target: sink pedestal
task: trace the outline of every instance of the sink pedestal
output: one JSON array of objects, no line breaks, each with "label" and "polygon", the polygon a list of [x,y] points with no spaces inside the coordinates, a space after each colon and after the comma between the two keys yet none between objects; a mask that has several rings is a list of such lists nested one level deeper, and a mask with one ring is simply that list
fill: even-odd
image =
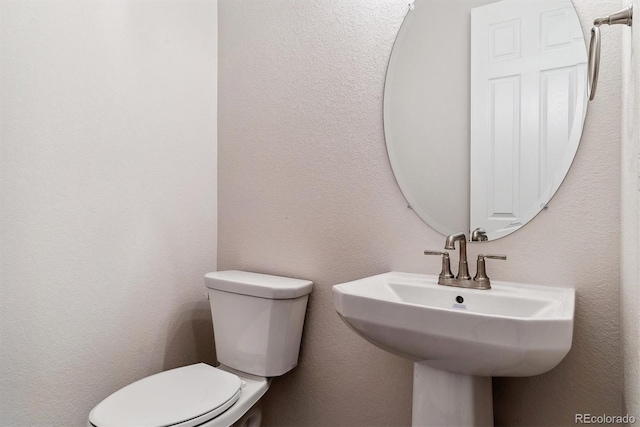
[{"label": "sink pedestal", "polygon": [[459,374],[436,369],[419,362],[414,364],[413,387],[412,426],[417,427],[493,427],[492,377],[484,377]]}]

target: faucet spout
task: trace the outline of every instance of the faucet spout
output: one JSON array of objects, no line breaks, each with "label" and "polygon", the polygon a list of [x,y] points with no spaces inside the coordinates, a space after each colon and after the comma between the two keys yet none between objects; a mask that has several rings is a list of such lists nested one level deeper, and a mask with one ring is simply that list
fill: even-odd
[{"label": "faucet spout", "polygon": [[471,278],[468,269],[466,246],[466,236],[464,232],[460,232],[447,236],[445,244],[445,249],[450,250],[455,249],[455,242],[458,241],[459,243],[459,266],[458,273],[455,279],[470,280]]},{"label": "faucet spout", "polygon": [[457,241],[461,241],[461,245],[465,245],[465,249],[466,247],[466,236],[463,232],[459,232],[459,233],[452,234],[448,236],[447,237],[445,243],[445,249],[450,250],[456,249],[455,248],[455,242]]}]

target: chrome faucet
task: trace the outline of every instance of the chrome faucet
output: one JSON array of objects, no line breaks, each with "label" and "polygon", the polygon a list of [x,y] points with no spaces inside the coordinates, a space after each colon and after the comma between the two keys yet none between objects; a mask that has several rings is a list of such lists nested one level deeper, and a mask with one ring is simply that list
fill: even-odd
[{"label": "chrome faucet", "polygon": [[445,250],[455,250],[455,241],[459,241],[459,263],[458,274],[454,277],[450,269],[450,258],[447,252],[424,250],[425,255],[442,255],[442,269],[438,278],[438,284],[447,286],[471,288],[474,289],[491,289],[490,280],[486,273],[485,259],[494,259],[505,260],[508,258],[504,255],[478,255],[477,273],[473,280],[469,274],[466,249],[466,235],[462,232],[447,236],[445,246]]},{"label": "chrome faucet", "polygon": [[466,244],[466,237],[465,233],[461,232],[447,236],[444,248],[448,250],[455,250],[455,242],[459,240],[459,266],[458,273],[456,277],[457,280],[470,280],[471,276],[469,275],[467,259]]}]

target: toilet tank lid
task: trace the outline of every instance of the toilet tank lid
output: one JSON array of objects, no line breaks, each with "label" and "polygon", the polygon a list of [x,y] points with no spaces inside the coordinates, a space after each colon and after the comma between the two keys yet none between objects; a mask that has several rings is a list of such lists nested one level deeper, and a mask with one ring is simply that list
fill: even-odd
[{"label": "toilet tank lid", "polygon": [[234,270],[207,273],[205,276],[205,284],[207,288],[245,295],[271,299],[291,299],[300,297],[309,294],[312,288],[313,282],[306,280]]}]

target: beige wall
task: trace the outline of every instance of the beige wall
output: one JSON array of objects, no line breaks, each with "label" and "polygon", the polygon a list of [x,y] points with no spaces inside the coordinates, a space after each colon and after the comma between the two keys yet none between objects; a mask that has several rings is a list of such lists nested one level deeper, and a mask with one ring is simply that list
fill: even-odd
[{"label": "beige wall", "polygon": [[215,1],[2,1],[0,7],[0,426],[85,426],[90,409],[113,391],[146,375],[211,357],[212,347],[210,312],[203,287],[203,274],[216,268],[216,40],[217,10]]},{"label": "beige wall", "polygon": [[[623,97],[622,158],[622,181],[621,228],[623,232],[621,236],[623,251],[621,259],[621,304],[624,396],[623,403],[626,411],[640,418],[640,312],[638,308],[640,301],[640,142],[640,67],[640,32],[636,26],[634,31],[630,28],[621,29],[623,36]],[[633,1],[636,12],[640,9],[640,0]]]},{"label": "beige wall", "polygon": [[[221,0],[219,7],[219,269],[235,268],[312,279],[315,283],[307,315],[300,364],[293,372],[275,380],[265,399],[265,423],[270,426],[346,426],[409,425],[410,419],[412,364],[372,346],[348,329],[334,311],[331,290],[333,284],[391,270],[437,274],[440,260],[423,257],[422,250],[442,248],[444,240],[408,209],[393,177],[386,154],[381,113],[385,68],[394,38],[407,7],[406,0],[368,1]],[[545,211],[517,233],[494,242],[468,246],[471,259],[480,251],[509,254],[509,261],[490,266],[492,278],[577,288],[576,324],[572,351],[556,369],[539,377],[494,380],[495,416],[497,426],[572,426],[575,412],[619,414],[622,409],[619,345],[620,97],[620,36],[605,29],[599,94],[589,111],[582,143],[567,179]],[[619,6],[619,1],[577,0],[578,13],[585,28],[596,15],[605,15]]]}]

